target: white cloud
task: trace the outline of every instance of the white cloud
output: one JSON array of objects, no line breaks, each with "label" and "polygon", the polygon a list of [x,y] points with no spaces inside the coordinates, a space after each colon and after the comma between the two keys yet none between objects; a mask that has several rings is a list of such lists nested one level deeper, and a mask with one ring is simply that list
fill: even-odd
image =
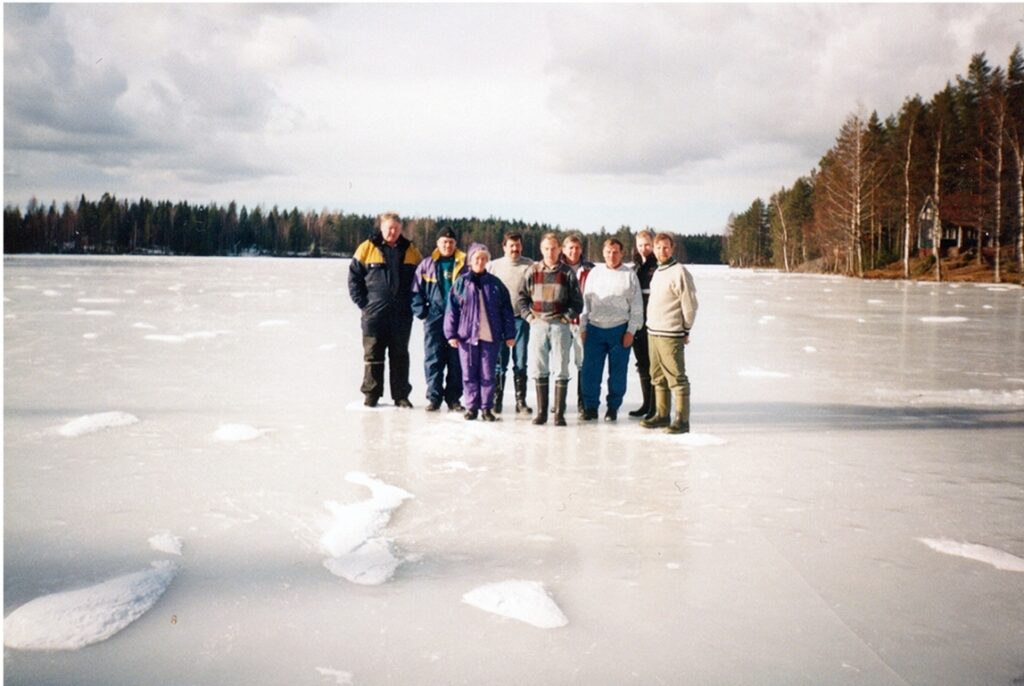
[{"label": "white cloud", "polygon": [[97,5],[5,6],[5,201],[24,202],[32,195],[60,200],[110,191],[117,194],[375,212],[386,205],[410,214],[497,215],[591,229],[625,223],[684,231],[719,230],[729,213],[808,172],[831,144],[845,115],[861,106],[887,116],[915,92],[927,98],[965,69],[972,53],[985,50],[992,64],[1003,64],[1018,39],[1023,12],[1018,5],[335,5]]}]

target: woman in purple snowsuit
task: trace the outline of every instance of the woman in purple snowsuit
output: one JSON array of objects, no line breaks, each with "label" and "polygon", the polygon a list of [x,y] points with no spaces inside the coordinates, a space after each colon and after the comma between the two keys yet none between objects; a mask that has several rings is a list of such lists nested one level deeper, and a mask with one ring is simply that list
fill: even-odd
[{"label": "woman in purple snowsuit", "polygon": [[469,249],[467,263],[471,269],[457,278],[449,293],[444,322],[444,334],[451,346],[458,348],[463,378],[463,401],[467,409],[466,420],[475,420],[481,410],[484,421],[497,421],[492,411],[494,398],[496,362],[502,342],[510,348],[515,345],[515,323],[510,296],[507,289],[499,279],[485,270],[490,257],[487,247],[475,242]]}]

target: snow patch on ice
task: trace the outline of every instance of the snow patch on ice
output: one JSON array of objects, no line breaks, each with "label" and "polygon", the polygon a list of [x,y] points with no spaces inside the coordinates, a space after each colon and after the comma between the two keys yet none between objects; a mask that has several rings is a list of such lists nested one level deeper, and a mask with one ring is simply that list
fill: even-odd
[{"label": "snow patch on ice", "polygon": [[391,541],[381,536],[390,521],[393,512],[406,500],[414,497],[411,493],[373,478],[361,472],[352,472],[346,475],[346,481],[367,487],[373,495],[370,499],[354,503],[342,504],[335,501],[326,501],[324,505],[331,515],[331,519],[320,539],[320,546],[330,557],[324,560],[323,565],[332,573],[354,583],[369,585],[378,585],[387,582],[403,562]]},{"label": "snow patch on ice", "polygon": [[110,411],[82,416],[65,424],[58,429],[58,433],[67,437],[75,437],[107,429],[129,425],[140,421],[134,415],[120,411]]},{"label": "snow patch on ice", "polygon": [[228,442],[237,442],[253,440],[264,435],[265,431],[246,424],[240,424],[230,423],[222,425],[215,431],[213,436],[216,440]]},{"label": "snow patch on ice", "polygon": [[925,316],[919,318],[920,321],[926,323],[960,323],[969,321],[968,317],[956,316]]},{"label": "snow patch on ice", "polygon": [[889,389],[876,389],[876,394],[886,401],[912,405],[965,406],[1004,407],[1024,407],[1024,389],[1002,391],[998,390],[965,389],[961,390],[937,391],[897,391]]},{"label": "snow patch on ice", "polygon": [[337,343],[326,343],[319,346],[318,350],[323,351],[328,351],[333,350],[337,348]]},{"label": "snow patch on ice", "polygon": [[535,581],[509,580],[479,586],[463,595],[462,601],[481,610],[527,623],[540,628],[558,628],[568,624],[568,618],[550,596],[542,583]]},{"label": "snow patch on ice", "polygon": [[776,371],[764,370],[757,367],[746,367],[738,371],[739,376],[757,378],[788,378],[790,375],[786,373]]},{"label": "snow patch on ice", "polygon": [[[223,330],[215,330],[213,331],[204,331],[190,332],[183,334],[148,334],[143,337],[146,340],[171,343],[182,343],[190,340],[201,339],[212,339],[231,332]],[[137,328],[143,328],[142,326],[136,325]]]},{"label": "snow patch on ice", "polygon": [[132,328],[151,330],[156,330],[157,328],[156,326],[148,323],[142,322],[137,322],[132,325]]},{"label": "snow patch on ice", "polygon": [[352,673],[345,671],[322,667],[318,667],[317,672],[323,676],[333,678],[338,686],[352,686],[354,676]]},{"label": "snow patch on ice", "polygon": [[151,548],[156,551],[180,556],[182,553],[182,539],[167,532],[163,532],[153,536],[148,539]]},{"label": "snow patch on ice", "polygon": [[112,579],[87,588],[41,596],[16,609],[4,621],[4,646],[24,650],[75,650],[107,639],[124,629],[150,609],[164,593],[177,573],[177,566],[167,561],[152,562],[152,568]]},{"label": "snow patch on ice", "polygon": [[58,297],[62,295],[59,291],[49,289],[42,291],[42,295],[49,297]]},{"label": "snow patch on ice", "polygon": [[89,310],[82,308],[73,308],[72,311],[73,313],[87,316],[112,316],[116,313],[110,310]]},{"label": "snow patch on ice", "polygon": [[918,538],[918,540],[937,552],[982,562],[1004,571],[1024,572],[1024,559],[998,549],[983,545],[964,542],[959,542],[947,539]]},{"label": "snow patch on ice", "polygon": [[476,472],[483,472],[487,471],[487,467],[471,467],[467,463],[460,461],[449,461],[437,466],[437,473],[444,473],[467,472],[469,473]]},{"label": "snow patch on ice", "polygon": [[777,318],[773,315],[764,315],[758,319],[758,324],[765,324],[775,320]]},{"label": "snow patch on ice", "polygon": [[803,351],[807,353],[814,353],[818,352],[817,348],[813,346],[803,346]]},{"label": "snow patch on ice", "polygon": [[91,333],[84,333],[82,336],[83,339],[88,340],[92,340],[97,339],[99,335],[96,333],[89,332]]},{"label": "snow patch on ice", "polygon": [[83,304],[112,304],[125,302],[121,299],[113,298],[78,298],[76,301]]},{"label": "snow patch on ice", "polygon": [[287,320],[267,320],[259,323],[257,328],[266,328],[287,326],[290,322]]},{"label": "snow patch on ice", "polygon": [[873,305],[881,305],[885,303],[885,301],[880,299],[869,299],[868,298],[867,303]]}]

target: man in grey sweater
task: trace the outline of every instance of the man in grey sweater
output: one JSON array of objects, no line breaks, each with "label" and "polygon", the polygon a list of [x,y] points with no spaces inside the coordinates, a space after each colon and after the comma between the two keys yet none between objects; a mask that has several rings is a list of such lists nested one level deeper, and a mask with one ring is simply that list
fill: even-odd
[{"label": "man in grey sweater", "polygon": [[520,317],[516,307],[516,300],[533,260],[522,255],[522,237],[520,233],[511,232],[504,235],[502,246],[505,256],[488,263],[487,270],[499,279],[506,287],[510,295],[515,316],[515,345],[511,351],[505,346],[501,346],[495,378],[494,413],[501,413],[506,374],[511,356],[513,363],[516,412],[520,414],[531,414],[532,410],[526,403],[527,366],[530,326]]},{"label": "man in grey sweater", "polygon": [[609,362],[605,421],[615,421],[627,387],[628,361],[635,334],[643,325],[643,303],[639,281],[635,272],[623,264],[623,244],[615,237],[604,242],[603,253],[605,263],[590,270],[583,291],[584,306],[580,319],[580,333],[584,348],[583,361],[581,372],[583,404],[582,417],[584,421],[595,421],[600,400],[601,378],[606,358]]}]

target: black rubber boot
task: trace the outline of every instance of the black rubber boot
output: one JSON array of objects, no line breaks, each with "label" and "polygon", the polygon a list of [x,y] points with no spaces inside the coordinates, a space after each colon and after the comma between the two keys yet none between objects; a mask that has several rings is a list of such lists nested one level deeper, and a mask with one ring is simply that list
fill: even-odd
[{"label": "black rubber boot", "polygon": [[536,380],[537,410],[536,415],[532,423],[535,425],[542,425],[546,423],[547,419],[549,395],[549,382],[548,378],[544,378]]},{"label": "black rubber boot", "polygon": [[505,374],[500,374],[496,376],[495,383],[495,387],[493,405],[493,412],[497,414],[501,414],[503,405],[503,396],[505,385]]},{"label": "black rubber boot", "polygon": [[[583,398],[582,370],[581,368],[577,370],[577,399],[578,415],[581,419],[587,414]],[[596,407],[594,411],[596,413]]]},{"label": "black rubber boot", "polygon": [[526,401],[527,377],[526,373],[515,373],[513,381],[516,400],[516,413],[526,415],[532,414],[533,409],[527,406]]},{"label": "black rubber boot", "polygon": [[646,418],[650,413],[653,407],[652,396],[652,387],[649,377],[640,377],[640,382],[643,401],[641,407],[628,413],[630,417],[641,418]]},{"label": "black rubber boot", "polygon": [[653,390],[655,405],[655,416],[643,419],[639,424],[645,428],[661,428],[669,426],[670,397],[670,393],[669,389],[660,387],[654,387]]},{"label": "black rubber boot", "polygon": [[566,426],[565,413],[567,398],[567,394],[568,380],[556,380],[554,394],[553,423],[556,426]]}]

